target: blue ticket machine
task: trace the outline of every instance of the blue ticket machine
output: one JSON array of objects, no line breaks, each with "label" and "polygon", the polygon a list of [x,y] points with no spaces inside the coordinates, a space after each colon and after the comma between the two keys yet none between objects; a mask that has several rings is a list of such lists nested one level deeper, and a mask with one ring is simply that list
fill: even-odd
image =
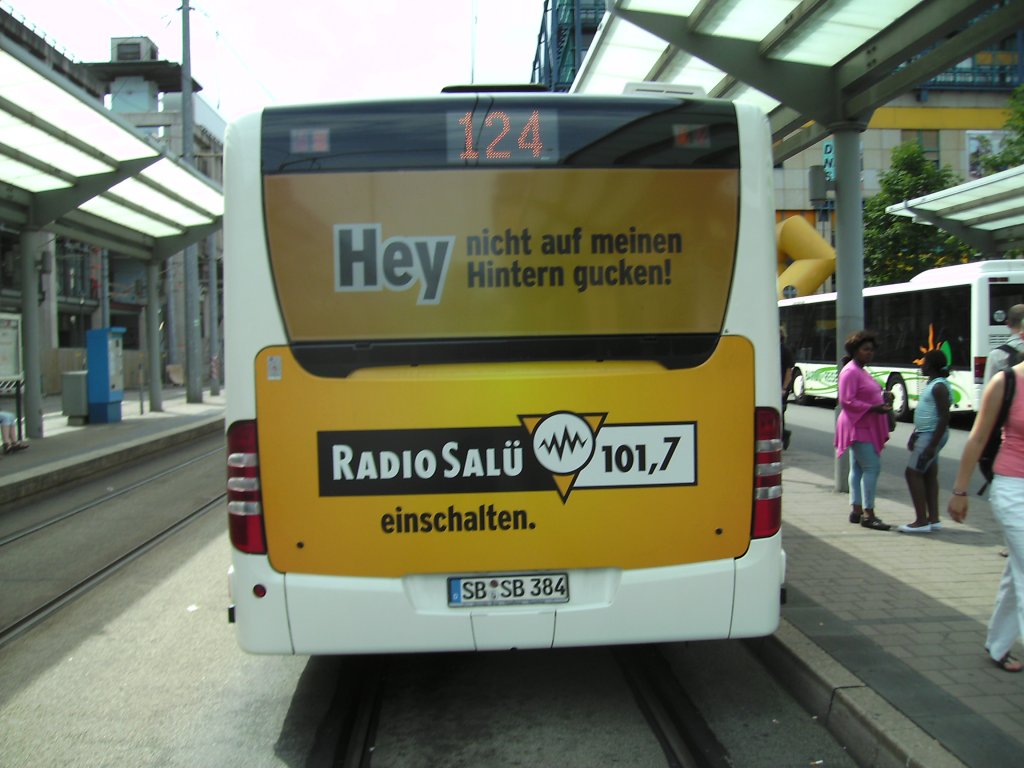
[{"label": "blue ticket machine", "polygon": [[87,390],[89,419],[90,423],[109,423],[121,421],[121,408],[124,392],[123,338],[126,329],[119,327],[92,329],[87,332]]}]

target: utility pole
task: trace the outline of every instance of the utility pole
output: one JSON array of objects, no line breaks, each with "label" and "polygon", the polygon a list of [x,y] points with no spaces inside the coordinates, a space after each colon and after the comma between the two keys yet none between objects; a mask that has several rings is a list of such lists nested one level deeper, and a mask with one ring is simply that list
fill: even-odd
[{"label": "utility pole", "polygon": [[[199,403],[203,402],[202,385],[201,356],[202,339],[200,326],[198,250],[196,245],[189,245],[185,251],[185,330],[186,364],[186,402]],[[190,166],[194,165],[193,143],[194,135],[190,49],[190,11],[189,0],[182,0],[182,30],[183,34],[181,111],[182,119],[182,160]]]},{"label": "utility pole", "polygon": [[220,395],[221,372],[219,328],[219,291],[216,247],[216,236],[211,234],[207,238],[207,263],[209,332],[210,372],[210,396]]}]

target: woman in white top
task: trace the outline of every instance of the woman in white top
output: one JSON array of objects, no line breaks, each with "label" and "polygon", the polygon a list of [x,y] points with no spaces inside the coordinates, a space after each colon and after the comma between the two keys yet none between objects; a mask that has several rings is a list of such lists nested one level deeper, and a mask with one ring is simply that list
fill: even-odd
[{"label": "woman in white top", "polygon": [[[985,644],[985,649],[993,663],[1006,672],[1019,673],[1024,669],[1024,663],[1013,657],[1010,652],[1015,643],[1024,635],[1024,395],[1024,363],[1019,363],[1012,368],[1015,384],[1015,391],[1003,429],[1002,444],[993,464],[994,475],[989,496],[992,511],[1004,534],[1008,548],[1008,558],[999,586]],[[985,387],[980,408],[962,453],[952,497],[947,506],[950,517],[956,522],[963,522],[968,513],[967,485],[997,420],[1004,398],[1006,384],[1004,376],[994,376]]]}]

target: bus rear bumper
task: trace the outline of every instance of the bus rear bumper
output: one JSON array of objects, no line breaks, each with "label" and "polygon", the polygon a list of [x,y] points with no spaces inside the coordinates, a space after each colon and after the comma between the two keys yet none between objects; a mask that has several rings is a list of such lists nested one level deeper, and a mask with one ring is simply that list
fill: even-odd
[{"label": "bus rear bumper", "polygon": [[[447,574],[415,575],[395,579],[339,577],[274,572],[266,558],[235,553],[231,577],[239,645],[252,653],[300,654],[383,653],[520,649],[682,641],[770,635],[778,625],[785,561],[780,535],[765,539],[753,541],[743,558],[648,569],[590,569],[569,571],[570,602],[562,604],[452,608],[447,605]],[[269,587],[265,597],[256,599],[251,591],[256,583]]]}]

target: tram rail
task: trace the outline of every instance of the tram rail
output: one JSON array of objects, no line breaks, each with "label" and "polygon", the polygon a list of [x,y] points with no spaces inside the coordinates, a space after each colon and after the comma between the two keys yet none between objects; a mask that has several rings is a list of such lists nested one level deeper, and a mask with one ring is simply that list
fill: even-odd
[{"label": "tram rail", "polygon": [[219,508],[227,493],[222,493],[132,548],[49,599],[34,607],[19,618],[0,628],[0,648],[19,637],[75,600],[90,591],[119,570],[144,555],[163,542],[203,516],[214,508]]}]

